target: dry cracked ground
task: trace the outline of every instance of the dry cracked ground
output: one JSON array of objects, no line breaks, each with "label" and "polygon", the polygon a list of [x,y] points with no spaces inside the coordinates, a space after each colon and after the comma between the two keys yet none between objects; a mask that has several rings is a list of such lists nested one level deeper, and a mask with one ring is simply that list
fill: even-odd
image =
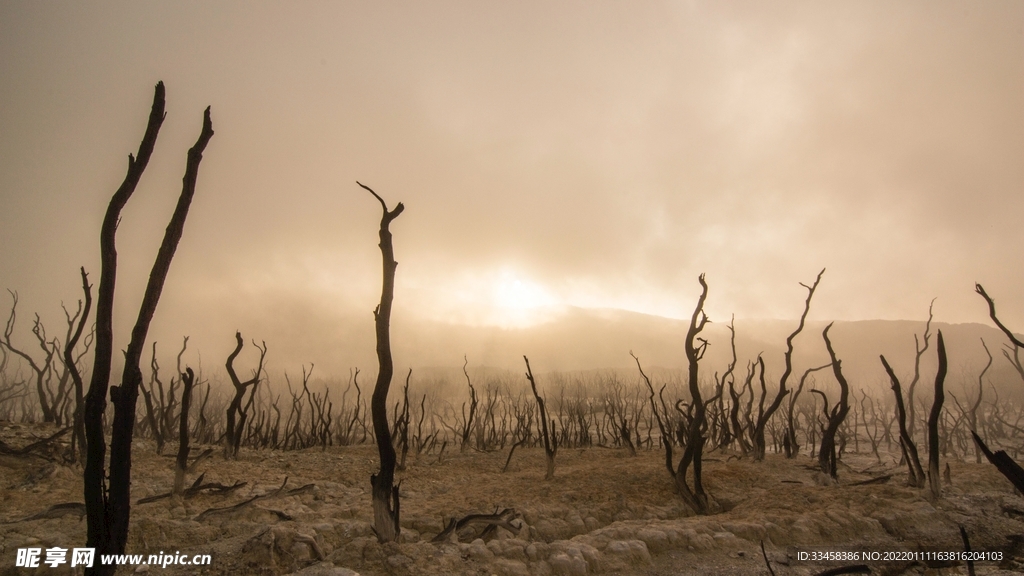
[{"label": "dry cracked ground", "polygon": [[[204,472],[203,483],[246,484],[226,494],[203,493],[133,505],[128,552],[147,555],[160,553],[211,554],[212,564],[204,567],[123,567],[118,573],[146,572],[163,574],[426,575],[456,574],[521,576],[606,574],[667,575],[685,574],[768,575],[762,544],[775,575],[809,575],[856,562],[801,561],[800,551],[963,551],[959,526],[965,527],[973,550],[1002,553],[1003,562],[977,562],[976,574],[1024,573],[1024,500],[991,465],[953,462],[941,499],[931,503],[924,491],[905,487],[905,471],[890,458],[880,465],[873,456],[847,453],[840,466],[840,485],[823,485],[809,457],[787,460],[777,454],[758,464],[718,450],[706,455],[705,484],[720,511],[710,516],[693,516],[672,489],[660,450],[642,451],[634,458],[624,450],[597,448],[558,451],[555,481],[545,481],[542,449],[516,450],[507,472],[501,473],[508,451],[485,453],[473,451],[411,456],[401,478],[401,543],[378,545],[371,529],[369,478],[378,464],[373,445],[285,452],[243,450],[238,461],[224,461],[219,454],[201,463],[188,482]],[[31,518],[57,504],[82,501],[81,470],[37,458],[2,456],[0,462],[0,574],[72,573],[71,568],[15,568],[17,548],[84,546],[86,525],[78,513]],[[157,455],[151,441],[135,440],[132,495],[135,501],[171,490],[173,458]],[[431,541],[449,518],[490,513],[512,507],[514,533],[501,527],[486,539]],[[968,574],[965,563],[868,561],[872,574]],[[15,448],[53,432],[44,426],[1,423],[0,438]],[[892,473],[889,482],[856,486],[850,484]]]}]

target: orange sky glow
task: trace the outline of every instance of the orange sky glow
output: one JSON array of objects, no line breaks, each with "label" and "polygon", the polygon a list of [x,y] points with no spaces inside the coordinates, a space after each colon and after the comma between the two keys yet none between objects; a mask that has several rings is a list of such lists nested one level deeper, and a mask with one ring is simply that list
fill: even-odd
[{"label": "orange sky glow", "polygon": [[[168,113],[151,163],[118,228],[117,348],[123,347],[164,228],[180,189],[186,151],[198,135],[204,107],[211,105],[215,133],[201,165],[196,196],[150,335],[171,350],[185,333],[211,364],[220,365],[237,329],[282,351],[282,362],[315,361],[336,372],[372,357],[372,310],[380,294],[379,205],[354,182],[359,180],[407,210],[392,224],[398,267],[395,307],[396,342],[407,322],[516,328],[538,325],[573,308],[619,309],[672,318],[688,317],[698,294],[697,274],[707,273],[711,318],[798,318],[808,282],[827,267],[810,316],[815,320],[924,319],[931,298],[939,321],[987,323],[987,309],[972,287],[983,282],[1009,325],[1024,328],[1024,225],[1024,2],[650,2],[430,2],[97,3],[1,1],[0,23],[0,287],[18,292],[21,331],[37,311],[55,334],[62,330],[61,304],[80,299],[79,265],[99,281],[99,222],[142,135],[156,81],[166,83]],[[457,364],[463,351],[454,350],[438,364]]]}]

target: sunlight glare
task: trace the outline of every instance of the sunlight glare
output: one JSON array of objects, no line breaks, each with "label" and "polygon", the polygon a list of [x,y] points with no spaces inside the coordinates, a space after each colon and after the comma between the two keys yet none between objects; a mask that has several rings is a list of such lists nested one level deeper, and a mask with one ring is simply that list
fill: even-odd
[{"label": "sunlight glare", "polygon": [[525,281],[510,272],[503,272],[495,284],[492,295],[493,301],[497,307],[518,310],[554,305],[556,300],[538,284],[529,281]]}]

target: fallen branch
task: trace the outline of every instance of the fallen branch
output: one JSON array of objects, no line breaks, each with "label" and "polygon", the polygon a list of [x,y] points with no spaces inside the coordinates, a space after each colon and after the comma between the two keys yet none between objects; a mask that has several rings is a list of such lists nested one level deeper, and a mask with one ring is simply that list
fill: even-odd
[{"label": "fallen branch", "polygon": [[260,499],[267,499],[276,497],[282,494],[285,486],[288,480],[287,476],[280,487],[272,492],[266,494],[254,496],[249,499],[234,505],[225,507],[211,508],[204,511],[193,519],[197,521],[211,515],[226,512],[230,512],[238,510],[247,506]]},{"label": "fallen branch", "polygon": [[198,521],[214,514],[238,510],[252,503],[262,496],[254,496],[249,499],[240,503],[231,506],[215,508],[209,508],[195,517],[194,520]]},{"label": "fallen branch", "polygon": [[[231,493],[238,489],[247,485],[247,482],[237,482],[231,486],[227,486],[219,483],[198,484],[202,479],[202,475],[193,486],[182,492],[182,497],[189,498],[207,490],[217,495],[226,495]],[[158,501],[162,499],[169,498],[174,492],[168,492],[139,499],[135,504],[143,504]]]},{"label": "fallen branch", "polygon": [[1018,491],[1024,493],[1024,471],[1005,451],[1000,450],[993,453],[977,434],[973,429],[971,432],[976,444],[989,461],[1013,484]]},{"label": "fallen branch", "polygon": [[203,461],[208,458],[213,454],[214,450],[213,448],[208,448],[198,456],[187,466],[186,471],[187,473],[191,473],[195,471],[196,467]]},{"label": "fallen branch", "polygon": [[286,521],[290,521],[295,519],[292,516],[282,511],[274,509],[266,508],[258,508],[260,509],[274,514],[281,520]]},{"label": "fallen branch", "polygon": [[529,439],[529,435],[524,435],[523,439],[513,445],[511,448],[505,464],[502,469],[502,473],[506,472],[511,461],[513,455],[516,448],[525,444]]},{"label": "fallen branch", "polygon": [[760,541],[760,546],[766,565],[771,576],[776,576],[776,575],[771,565],[765,550],[763,540]]},{"label": "fallen branch", "polygon": [[499,527],[503,528],[515,535],[519,533],[520,528],[510,524],[511,520],[515,518],[515,509],[507,508],[498,513],[489,515],[479,514],[468,515],[459,520],[451,519],[442,532],[433,538],[431,542],[438,543],[447,541],[453,533],[458,538],[458,532],[466,528],[483,525],[485,529],[479,534],[474,534],[473,539],[479,538]]},{"label": "fallen branch", "polygon": [[882,484],[887,482],[892,478],[892,474],[888,474],[881,476],[862,481],[857,482],[849,484],[848,486],[858,486],[878,484]]},{"label": "fallen branch", "polygon": [[73,428],[71,427],[65,427],[49,437],[32,443],[20,448],[12,448],[0,439],[0,454],[15,456],[24,456],[39,448],[44,447],[54,440],[65,434]]},{"label": "fallen branch", "polygon": [[79,514],[79,521],[84,516],[86,512],[84,503],[62,503],[54,505],[43,511],[19,520],[4,522],[2,524],[11,524],[35,520],[46,519],[54,519],[73,514]]},{"label": "fallen branch", "polygon": [[296,495],[311,492],[316,488],[316,485],[312,483],[305,485],[288,491],[288,495]]}]

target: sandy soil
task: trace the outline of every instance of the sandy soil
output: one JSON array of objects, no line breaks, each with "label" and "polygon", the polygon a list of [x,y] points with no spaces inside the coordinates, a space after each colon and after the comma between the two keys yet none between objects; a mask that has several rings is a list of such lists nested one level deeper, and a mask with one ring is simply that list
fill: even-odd
[{"label": "sandy soil", "polygon": [[[411,457],[407,471],[400,473],[402,542],[380,546],[372,533],[368,476],[378,467],[373,445],[292,452],[243,451],[238,461],[224,461],[219,454],[198,466],[206,482],[247,483],[226,496],[204,493],[188,498],[171,498],[133,506],[129,553],[211,554],[212,564],[203,568],[143,566],[124,568],[118,573],[203,574],[401,575],[694,574],[752,575],[769,574],[760,546],[762,540],[775,575],[809,575],[840,565],[866,563],[874,574],[968,574],[966,564],[900,561],[834,562],[800,560],[800,552],[963,551],[958,525],[964,525],[975,551],[1002,552],[1003,562],[977,562],[977,574],[1007,574],[1024,572],[1024,547],[1017,535],[1024,535],[1024,519],[1003,509],[1024,509],[1024,501],[990,464],[951,462],[951,485],[944,483],[942,499],[930,503],[924,491],[905,487],[905,471],[879,465],[871,455],[846,454],[840,467],[840,485],[825,485],[808,457],[789,460],[773,455],[760,464],[718,451],[706,456],[705,485],[721,512],[710,516],[694,517],[674,492],[660,451],[649,451],[632,458],[625,451],[599,448],[558,452],[555,481],[544,481],[544,455],[541,449],[517,450],[507,473],[500,472],[508,452],[459,452]],[[27,519],[57,503],[82,502],[81,470],[37,458],[1,457],[0,466],[0,574],[72,573],[71,569],[15,569],[17,548],[85,545],[85,523],[76,512],[56,518]],[[508,508],[516,510],[517,534],[499,528],[494,538],[430,543],[448,518]],[[172,458],[156,455],[151,441],[135,441],[133,500],[169,491],[173,481]],[[49,432],[42,426],[0,424],[0,437],[15,447]],[[886,484],[848,485],[887,473],[895,474]],[[237,504],[259,495],[269,495],[231,511],[207,511]]]}]

